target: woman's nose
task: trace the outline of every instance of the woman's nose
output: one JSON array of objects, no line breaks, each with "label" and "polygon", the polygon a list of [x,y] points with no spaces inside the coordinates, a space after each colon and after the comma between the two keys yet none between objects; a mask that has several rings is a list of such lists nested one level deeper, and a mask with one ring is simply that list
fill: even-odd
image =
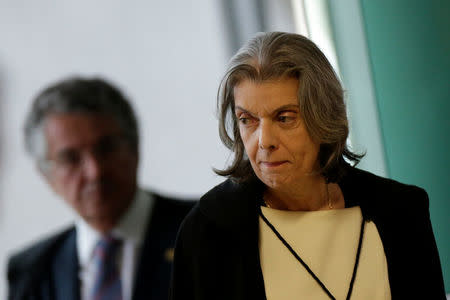
[{"label": "woman's nose", "polygon": [[278,146],[278,137],[275,129],[271,123],[267,121],[262,121],[260,122],[259,133],[259,137],[258,144],[260,149],[264,149],[271,150],[276,149]]}]

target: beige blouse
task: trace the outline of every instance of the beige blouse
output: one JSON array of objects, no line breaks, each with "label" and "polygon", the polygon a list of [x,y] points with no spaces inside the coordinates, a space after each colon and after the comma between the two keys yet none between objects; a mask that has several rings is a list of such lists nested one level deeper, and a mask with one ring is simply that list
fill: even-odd
[{"label": "beige blouse", "polygon": [[[341,209],[308,212],[300,211],[285,211],[261,207],[264,215],[337,299],[345,299],[349,286],[355,261],[359,238],[362,216],[360,208],[356,207]],[[282,243],[260,217],[259,227],[260,241],[259,248],[261,265],[267,298],[269,300],[298,299],[330,299],[318,284]],[[391,299],[386,260],[382,243],[376,227],[373,222],[366,223],[359,262],[351,299]]]}]

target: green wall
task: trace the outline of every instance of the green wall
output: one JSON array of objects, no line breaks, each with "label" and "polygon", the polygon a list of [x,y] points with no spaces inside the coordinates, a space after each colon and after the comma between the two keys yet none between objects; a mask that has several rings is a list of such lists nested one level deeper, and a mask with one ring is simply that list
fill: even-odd
[{"label": "green wall", "polygon": [[399,181],[420,186],[426,189],[430,198],[430,210],[433,227],[439,250],[447,294],[450,292],[450,0],[361,0],[362,13],[364,20],[373,75],[387,162],[388,173],[390,177]]}]

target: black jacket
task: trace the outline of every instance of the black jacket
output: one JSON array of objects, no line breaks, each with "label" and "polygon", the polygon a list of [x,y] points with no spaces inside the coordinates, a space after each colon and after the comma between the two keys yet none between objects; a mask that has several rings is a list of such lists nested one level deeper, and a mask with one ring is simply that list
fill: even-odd
[{"label": "black jacket", "polygon": [[[258,179],[241,185],[228,180],[206,193],[183,222],[177,237],[171,295],[171,300],[242,299],[266,299],[262,272],[260,267],[258,243],[259,212],[264,186]],[[437,249],[430,221],[427,194],[423,189],[380,177],[348,166],[345,176],[338,183],[344,195],[346,207],[359,205],[365,219],[373,221],[377,227],[383,244],[387,261],[392,299],[445,299],[445,294],[442,273]]]},{"label": "black jacket", "polygon": [[[76,231],[73,226],[58,234],[40,242],[25,250],[15,255],[9,260],[8,269],[9,293],[9,300],[80,300],[78,272],[78,262],[76,246]],[[166,300],[168,296],[170,277],[172,262],[169,255],[175,244],[175,239],[180,223],[192,207],[193,202],[175,200],[153,195],[155,200],[150,221],[146,233],[140,259],[137,264],[137,271],[133,288],[133,300]]]}]

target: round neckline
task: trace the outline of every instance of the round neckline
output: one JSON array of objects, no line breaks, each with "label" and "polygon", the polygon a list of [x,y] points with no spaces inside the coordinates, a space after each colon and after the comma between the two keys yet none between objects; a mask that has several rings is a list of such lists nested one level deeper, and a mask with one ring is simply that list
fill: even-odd
[{"label": "round neckline", "polygon": [[270,208],[266,206],[261,205],[261,210],[268,212],[278,213],[279,214],[297,214],[301,215],[308,214],[334,214],[346,212],[350,212],[353,210],[360,210],[360,206],[355,206],[336,209],[321,210],[309,211],[299,211],[283,210],[272,208]]}]

